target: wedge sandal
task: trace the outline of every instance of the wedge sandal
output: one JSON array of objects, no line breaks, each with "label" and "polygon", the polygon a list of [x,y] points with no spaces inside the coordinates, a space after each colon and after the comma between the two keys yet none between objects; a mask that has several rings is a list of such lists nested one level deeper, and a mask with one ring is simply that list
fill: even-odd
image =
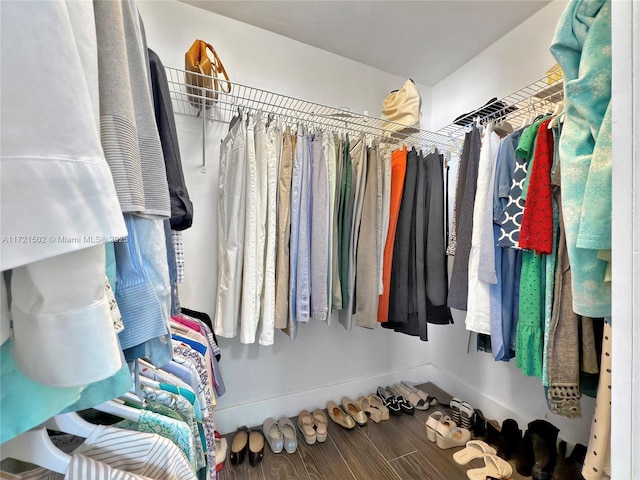
[{"label": "wedge sandal", "polygon": [[317,438],[317,442],[321,443],[325,442],[327,438],[328,426],[328,419],[325,413],[322,409],[315,409],[312,413],[315,423],[316,434]]},{"label": "wedge sandal", "polygon": [[307,444],[311,445],[316,443],[317,439],[317,435],[314,427],[315,423],[314,417],[306,409],[300,412],[298,419],[298,428],[302,434],[304,439]]},{"label": "wedge sandal", "polygon": [[451,416],[457,426],[460,422],[460,410],[462,405],[462,401],[455,397],[453,398],[452,398],[449,405],[451,410]]},{"label": "wedge sandal", "polygon": [[445,415],[440,411],[435,411],[430,415],[425,424],[426,427],[427,439],[432,442],[436,443],[436,433],[438,425],[440,421]]}]

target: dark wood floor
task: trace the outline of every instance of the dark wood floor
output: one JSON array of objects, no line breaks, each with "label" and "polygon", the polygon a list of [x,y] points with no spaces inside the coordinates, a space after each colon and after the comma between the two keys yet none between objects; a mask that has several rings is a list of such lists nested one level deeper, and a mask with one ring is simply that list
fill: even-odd
[{"label": "dark wood floor", "polygon": [[[480,459],[462,467],[453,461],[452,454],[461,448],[442,450],[426,438],[425,421],[435,409],[449,410],[439,405],[426,411],[417,411],[414,416],[404,415],[400,417],[391,416],[389,420],[376,424],[370,421],[363,427],[346,430],[329,420],[329,436],[326,442],[307,445],[298,430],[298,450],[293,454],[282,453],[274,455],[266,445],[263,461],[256,467],[251,467],[246,459],[240,466],[232,466],[228,460],[218,475],[219,480],[234,480],[238,479],[265,480],[409,480],[421,479],[432,480],[461,480],[467,478],[466,470],[484,465]],[[431,383],[422,385],[423,390],[437,397],[441,403],[447,403],[452,397]],[[526,478],[518,475],[514,468],[513,480]],[[230,446],[233,433],[226,436]],[[293,423],[297,426],[297,418],[292,418]]]}]

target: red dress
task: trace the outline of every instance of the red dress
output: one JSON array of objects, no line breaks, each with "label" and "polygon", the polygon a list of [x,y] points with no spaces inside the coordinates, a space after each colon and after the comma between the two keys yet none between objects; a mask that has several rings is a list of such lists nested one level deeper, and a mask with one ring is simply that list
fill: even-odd
[{"label": "red dress", "polygon": [[534,251],[539,254],[551,254],[553,245],[553,215],[551,181],[551,172],[554,154],[554,145],[553,132],[547,128],[551,118],[540,124],[536,141],[533,164],[530,176],[523,215],[519,240],[520,248]]}]

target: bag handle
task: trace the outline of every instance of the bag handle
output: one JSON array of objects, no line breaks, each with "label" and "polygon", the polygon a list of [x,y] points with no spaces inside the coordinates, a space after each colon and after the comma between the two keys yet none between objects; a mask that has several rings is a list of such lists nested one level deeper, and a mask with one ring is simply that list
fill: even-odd
[{"label": "bag handle", "polygon": [[212,65],[214,68],[214,80],[215,90],[218,91],[219,85],[217,77],[217,74],[221,73],[224,77],[226,81],[225,83],[227,87],[227,90],[224,90],[224,85],[222,91],[226,93],[231,93],[231,86],[229,82],[229,78],[225,68],[215,50],[211,44],[204,42],[207,50],[210,50],[214,57],[214,61],[212,61]]}]

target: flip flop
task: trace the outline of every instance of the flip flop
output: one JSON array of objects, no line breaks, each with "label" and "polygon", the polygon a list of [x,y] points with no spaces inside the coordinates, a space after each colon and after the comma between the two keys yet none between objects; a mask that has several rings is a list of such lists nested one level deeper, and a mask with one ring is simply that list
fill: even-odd
[{"label": "flip flop", "polygon": [[465,465],[474,459],[483,457],[485,455],[496,455],[497,450],[483,441],[475,440],[467,442],[467,443],[465,448],[453,454],[453,458],[455,462],[461,465]]},{"label": "flip flop", "polygon": [[470,480],[485,480],[488,476],[499,480],[507,479],[511,477],[513,470],[510,464],[496,455],[483,455],[483,459],[485,463],[485,467],[467,470],[467,475]]}]

